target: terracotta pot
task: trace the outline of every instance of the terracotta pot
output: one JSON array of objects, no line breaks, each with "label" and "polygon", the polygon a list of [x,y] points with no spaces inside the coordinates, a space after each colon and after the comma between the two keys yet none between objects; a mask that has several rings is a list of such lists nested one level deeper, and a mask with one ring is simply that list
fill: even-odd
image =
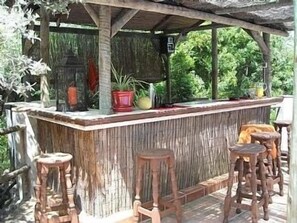
[{"label": "terracotta pot", "polygon": [[112,91],[112,102],[113,110],[116,112],[128,112],[133,110],[133,106],[134,92],[132,91]]}]

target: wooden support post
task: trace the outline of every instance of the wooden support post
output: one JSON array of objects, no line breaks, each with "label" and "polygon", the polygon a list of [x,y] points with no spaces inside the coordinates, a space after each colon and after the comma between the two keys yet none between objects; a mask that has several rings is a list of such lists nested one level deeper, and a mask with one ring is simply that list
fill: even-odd
[{"label": "wooden support post", "polygon": [[166,64],[166,103],[172,103],[171,90],[171,85],[170,68],[170,54],[166,54],[165,56],[164,54],[164,60]]},{"label": "wooden support post", "polygon": [[[41,38],[40,47],[40,56],[43,62],[47,64],[49,63],[49,15],[47,11],[44,6],[40,6],[40,40]],[[49,89],[47,77],[47,76],[46,72],[45,74],[41,74],[40,79],[41,100],[41,106],[46,108],[49,104]]]},{"label": "wooden support post", "polygon": [[217,99],[218,97],[218,56],[217,39],[217,30],[218,29],[214,28],[212,30],[212,99]]},{"label": "wooden support post", "polygon": [[111,29],[111,38],[116,35],[119,30],[131,19],[137,14],[139,10],[135,10],[131,9],[130,10],[122,11],[117,17],[113,23]]},{"label": "wooden support post", "polygon": [[105,113],[109,113],[111,108],[111,51],[111,36],[110,38],[111,30],[111,8],[108,6],[100,6],[99,9],[99,81],[99,108]]},{"label": "wooden support post", "polygon": [[[296,186],[297,178],[297,123],[297,112],[293,112],[292,133],[291,147],[290,156],[290,169],[289,182],[287,210],[287,223],[293,223],[297,222],[297,184]],[[294,31],[295,29],[294,38],[294,75],[293,82],[294,86],[293,99],[293,111],[297,111],[297,1],[294,1]]]},{"label": "wooden support post", "polygon": [[270,34],[264,33],[263,34],[263,38],[268,50],[267,54],[263,54],[263,63],[264,61],[263,68],[263,75],[264,83],[266,83],[267,87],[266,92],[265,90],[266,94],[267,97],[271,97],[271,61],[270,44]]}]

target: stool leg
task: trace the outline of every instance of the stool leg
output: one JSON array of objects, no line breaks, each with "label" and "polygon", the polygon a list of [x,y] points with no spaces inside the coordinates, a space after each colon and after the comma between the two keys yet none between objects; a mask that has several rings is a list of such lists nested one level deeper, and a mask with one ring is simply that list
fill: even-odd
[{"label": "stool leg", "polygon": [[289,125],[287,128],[287,135],[288,149],[287,162],[288,168],[288,172],[290,169],[290,150],[291,144],[290,146],[291,140],[290,133],[291,129]]},{"label": "stool leg", "polygon": [[40,195],[41,213],[41,217],[40,222],[43,223],[47,223],[47,215],[46,211],[47,201],[47,179],[48,171],[49,171],[47,166],[43,165],[41,165],[41,186]]},{"label": "stool leg", "polygon": [[[242,189],[243,173],[243,161],[244,161],[242,157],[239,158],[239,162],[238,179],[238,184],[236,194],[237,198],[237,202],[239,205],[242,201]],[[237,208],[236,211],[237,214],[241,213],[241,209],[239,208]]]},{"label": "stool leg", "polygon": [[34,215],[35,219],[35,223],[39,223],[40,222],[39,220],[38,213],[41,209],[41,200],[40,202],[41,194],[41,167],[40,163],[37,162],[36,166],[37,170],[37,176],[35,188],[35,196],[36,198],[35,211]]},{"label": "stool leg", "polygon": [[141,159],[137,157],[136,160],[136,169],[137,167],[136,174],[136,190],[135,201],[133,203],[133,210],[134,222],[138,222],[139,220],[139,216],[138,207],[142,206],[141,205],[140,197],[140,193],[142,185],[142,179],[143,169],[145,162],[141,160]]},{"label": "stool leg", "polygon": [[267,188],[267,184],[265,171],[265,167],[263,161],[263,154],[260,154],[258,160],[259,158],[259,173],[261,182],[262,194],[262,199],[264,199],[263,209],[264,215],[264,220],[269,220],[268,206],[269,200],[269,196]]},{"label": "stool leg", "polygon": [[71,180],[71,166],[70,162],[66,162],[64,165],[65,171],[66,182],[67,194],[69,208],[68,210],[69,214],[71,217],[71,223],[77,223],[79,222],[77,213],[75,207],[74,201],[74,197],[73,192],[74,194],[73,187]]},{"label": "stool leg", "polygon": [[59,167],[60,180],[61,190],[62,196],[62,200],[63,204],[68,204],[67,192],[67,188],[65,178],[66,175],[64,165]]},{"label": "stool leg", "polygon": [[176,178],[175,171],[175,161],[174,156],[173,156],[169,158],[169,172],[171,180],[172,189],[174,200],[175,207],[176,209],[176,213],[177,223],[181,223],[182,221],[182,212],[181,203],[178,196],[178,190]]},{"label": "stool leg", "polygon": [[237,158],[235,154],[234,156],[231,152],[230,157],[230,167],[229,171],[228,186],[227,193],[224,202],[224,218],[223,223],[227,223],[228,221],[229,214],[231,209],[231,200],[232,200],[231,196],[234,176],[234,171],[235,165]]},{"label": "stool leg", "polygon": [[279,139],[276,139],[276,143],[277,155],[276,159],[278,171],[277,176],[279,179],[279,183],[278,181],[279,186],[280,196],[283,196],[284,194],[283,190],[283,186],[284,182],[283,175],[281,167],[281,148],[277,145],[279,145]]},{"label": "stool leg", "polygon": [[253,154],[250,158],[251,172],[251,186],[252,198],[251,209],[252,219],[252,223],[254,223],[258,222],[258,210],[257,197],[256,192],[257,194],[257,182],[256,169],[257,157],[254,155]]},{"label": "stool leg", "polygon": [[158,177],[159,175],[160,161],[156,160],[152,160],[151,162],[152,178],[153,176],[152,185],[153,203],[153,208],[151,212],[152,214],[152,223],[161,223],[161,218],[159,209],[158,204],[159,206],[159,185],[159,181],[160,179]]}]

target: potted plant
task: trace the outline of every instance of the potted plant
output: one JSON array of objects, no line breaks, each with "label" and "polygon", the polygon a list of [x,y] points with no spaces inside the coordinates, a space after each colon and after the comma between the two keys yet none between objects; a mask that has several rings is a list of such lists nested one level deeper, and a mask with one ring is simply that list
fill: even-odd
[{"label": "potted plant", "polygon": [[131,76],[131,74],[127,75],[123,73],[122,69],[118,72],[114,67],[112,64],[111,69],[114,78],[114,82],[112,84],[112,102],[113,110],[116,112],[128,112],[133,110],[133,107],[134,93],[136,89],[136,85],[142,87],[142,83],[146,83],[143,81],[138,80]]}]

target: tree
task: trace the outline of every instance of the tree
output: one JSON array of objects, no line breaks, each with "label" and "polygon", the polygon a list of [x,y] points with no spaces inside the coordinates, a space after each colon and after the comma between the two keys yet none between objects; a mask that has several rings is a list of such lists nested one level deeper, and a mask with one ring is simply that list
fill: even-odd
[{"label": "tree", "polygon": [[35,22],[37,17],[32,15],[32,11],[23,11],[23,5],[18,1],[10,8],[1,1],[0,10],[0,90],[2,91],[3,99],[6,101],[12,92],[26,96],[26,91],[33,90],[31,83],[23,83],[22,79],[28,72],[34,75],[38,75],[49,70],[46,64],[42,63],[42,61],[34,61],[33,59],[21,54],[21,43],[20,39],[21,37],[29,39],[34,42],[39,39],[32,30],[28,30],[27,27],[30,23]]}]

